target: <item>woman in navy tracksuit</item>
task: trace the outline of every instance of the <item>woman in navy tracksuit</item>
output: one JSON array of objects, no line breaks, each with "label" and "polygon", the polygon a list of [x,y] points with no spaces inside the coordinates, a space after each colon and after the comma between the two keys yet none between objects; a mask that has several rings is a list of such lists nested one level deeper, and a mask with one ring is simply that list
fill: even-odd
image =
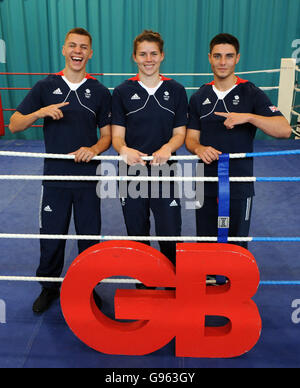
[{"label": "woman in navy tracksuit", "polygon": [[[124,82],[114,90],[112,100],[112,121],[113,145],[117,152],[122,155],[128,166],[137,166],[144,167],[150,176],[153,166],[166,164],[177,149],[183,145],[185,137],[187,120],[187,97],[184,87],[175,81],[160,74],[160,65],[164,59],[163,42],[160,34],[147,30],[136,37],[134,43],[133,58],[138,67],[138,75]],[[163,185],[160,185],[159,198],[151,197],[151,183],[149,183],[146,198],[133,198],[129,190],[127,197],[121,200],[122,207],[128,235],[135,236],[148,236],[150,232],[150,210],[152,211],[155,219],[156,234],[162,236],[179,236],[181,232],[181,213],[180,200],[176,197],[174,182],[170,186],[170,195],[162,195]],[[169,259],[175,263],[176,251],[176,242],[160,242],[161,252],[165,254]],[[153,156],[153,160],[149,163],[144,162],[142,156]]]}]

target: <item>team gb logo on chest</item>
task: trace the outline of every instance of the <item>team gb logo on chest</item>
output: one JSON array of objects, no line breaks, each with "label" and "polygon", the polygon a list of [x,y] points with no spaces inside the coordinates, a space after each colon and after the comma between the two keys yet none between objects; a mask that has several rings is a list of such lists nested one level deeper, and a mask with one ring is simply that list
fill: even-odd
[{"label": "team gb logo on chest", "polygon": [[163,97],[165,101],[168,101],[170,97],[170,95],[168,91],[166,91],[165,90],[164,95]]},{"label": "team gb logo on chest", "polygon": [[85,92],[85,96],[88,100],[91,96],[91,92],[90,89],[86,89]]},{"label": "team gb logo on chest", "polygon": [[240,97],[237,95],[234,96],[233,105],[238,105],[240,101]]}]

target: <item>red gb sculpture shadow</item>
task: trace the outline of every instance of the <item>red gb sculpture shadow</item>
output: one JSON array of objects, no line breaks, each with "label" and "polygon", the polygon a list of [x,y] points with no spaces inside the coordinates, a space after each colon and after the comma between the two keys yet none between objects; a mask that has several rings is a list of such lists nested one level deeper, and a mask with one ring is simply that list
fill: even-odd
[{"label": "red gb sculpture shadow", "polygon": [[[61,296],[61,305],[64,317],[73,333],[88,346],[100,352],[119,355],[145,355],[160,349],[176,337],[176,356],[185,357],[198,357],[223,358],[239,356],[252,349],[259,339],[261,330],[261,319],[256,305],[251,299],[256,293],[259,283],[259,272],[254,258],[250,252],[236,245],[184,243],[177,244],[176,270],[172,263],[157,250],[141,243],[128,241],[110,241],[95,245],[78,256],[69,269],[62,285]],[[96,307],[92,294],[94,288],[102,279],[120,275],[138,279],[147,286],[172,288],[176,290],[117,290],[115,297],[115,313],[117,319],[136,320],[132,322],[118,322],[107,317]],[[206,274],[225,275],[230,280],[227,284],[215,287],[206,285]],[[229,323],[221,327],[205,327],[205,316],[221,316],[229,318]]]}]

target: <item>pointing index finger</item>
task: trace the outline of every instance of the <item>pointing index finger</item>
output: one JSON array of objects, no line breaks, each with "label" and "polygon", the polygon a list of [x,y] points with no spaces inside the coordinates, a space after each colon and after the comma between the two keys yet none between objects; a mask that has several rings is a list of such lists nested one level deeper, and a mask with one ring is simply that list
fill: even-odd
[{"label": "pointing index finger", "polygon": [[229,114],[230,113],[220,112],[214,112],[214,114],[219,116],[226,117],[227,118]]},{"label": "pointing index finger", "polygon": [[69,104],[69,102],[61,102],[63,103],[56,104],[57,108],[60,108],[65,106]]}]

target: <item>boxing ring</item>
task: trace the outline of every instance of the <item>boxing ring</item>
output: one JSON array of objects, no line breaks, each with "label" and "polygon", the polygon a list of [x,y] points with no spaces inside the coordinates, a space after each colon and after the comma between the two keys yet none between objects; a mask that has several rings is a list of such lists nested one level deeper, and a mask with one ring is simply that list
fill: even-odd
[{"label": "boxing ring", "polygon": [[[299,216],[300,212],[299,187],[300,176],[299,172],[300,150],[298,142],[294,140],[260,140],[255,142],[255,152],[250,155],[233,154],[229,157],[254,157],[254,177],[235,178],[231,176],[231,181],[254,181],[256,193],[249,237],[241,238],[229,237],[227,241],[249,241],[248,248],[257,261],[261,278],[258,291],[253,299],[259,308],[263,327],[260,340],[250,352],[233,359],[207,359],[174,357],[174,341],[158,351],[149,355],[132,357],[108,355],[96,352],[79,341],[70,330],[64,320],[58,300],[41,316],[36,316],[30,308],[40,289],[39,278],[33,277],[39,262],[39,238],[59,238],[67,240],[65,268],[62,277],[52,281],[62,281],[68,268],[77,255],[76,239],[152,241],[153,247],[158,247],[157,241],[165,239],[187,242],[203,241],[216,242],[218,237],[207,238],[195,237],[195,221],[194,210],[187,210],[182,199],[182,236],[163,237],[155,235],[155,231],[151,229],[151,237],[127,237],[119,198],[102,199],[102,217],[103,223],[101,236],[75,236],[73,224],[67,236],[38,235],[38,218],[41,180],[46,178],[42,175],[44,158],[71,158],[66,155],[45,155],[42,141],[2,140],[0,144],[0,175],[1,187],[0,210],[0,240],[1,248],[0,277],[0,367],[50,367],[155,368],[246,367],[300,367],[300,313],[296,312],[300,304]],[[133,288],[138,280],[108,279],[96,289],[103,300],[103,312],[110,317],[114,318],[113,299],[116,288]],[[183,146],[177,154],[178,163],[197,163],[197,157],[189,155]],[[112,149],[96,159],[108,160],[117,163],[119,158]],[[116,176],[96,176],[93,180],[127,180]],[[204,181],[193,176],[173,178],[179,181]],[[298,114],[294,105],[291,110],[292,115]],[[71,177],[72,180],[92,179]],[[47,177],[51,180],[67,178]],[[294,130],[297,137],[298,131],[295,125]],[[295,87],[294,93],[300,91]]]}]

